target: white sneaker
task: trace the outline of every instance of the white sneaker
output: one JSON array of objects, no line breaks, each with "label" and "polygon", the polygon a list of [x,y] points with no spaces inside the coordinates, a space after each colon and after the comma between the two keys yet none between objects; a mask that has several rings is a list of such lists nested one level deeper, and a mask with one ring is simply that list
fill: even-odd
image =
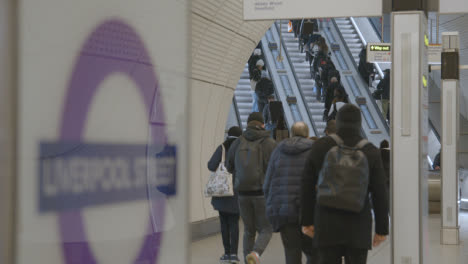
[{"label": "white sneaker", "polygon": [[260,257],[258,253],[253,251],[249,254],[248,254],[246,258],[247,264],[259,264],[260,262]]}]

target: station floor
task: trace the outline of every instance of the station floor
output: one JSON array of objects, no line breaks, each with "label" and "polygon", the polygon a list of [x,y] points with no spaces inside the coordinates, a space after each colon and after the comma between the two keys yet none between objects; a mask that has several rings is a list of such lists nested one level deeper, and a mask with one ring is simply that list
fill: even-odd
[{"label": "station floor", "polygon": [[[452,264],[464,264],[468,263],[468,212],[461,212],[460,217],[461,228],[460,231],[461,244],[457,246],[444,246],[440,244],[440,215],[429,215],[429,249],[426,254],[427,258],[426,264],[439,264],[443,263]],[[222,240],[220,234],[197,241],[191,243],[191,264],[215,264],[219,263],[219,258],[223,252]],[[280,237],[278,233],[274,233],[273,237],[268,247],[262,256],[261,263],[269,264],[284,263],[284,253]],[[390,264],[390,244],[388,241],[369,252],[368,260],[367,264]],[[242,251],[242,226],[241,229],[239,249],[240,254]],[[305,263],[305,256],[302,261]]]}]

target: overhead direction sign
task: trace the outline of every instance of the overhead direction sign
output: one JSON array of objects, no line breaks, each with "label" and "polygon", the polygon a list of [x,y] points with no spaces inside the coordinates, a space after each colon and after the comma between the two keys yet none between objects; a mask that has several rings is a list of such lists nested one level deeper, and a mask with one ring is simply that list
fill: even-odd
[{"label": "overhead direction sign", "polygon": [[361,16],[363,17],[382,16],[382,1],[368,0],[355,0],[351,1],[333,0],[321,1],[321,2],[306,0],[244,0],[244,20],[286,19],[318,18],[321,17],[338,17]]},{"label": "overhead direction sign", "polygon": [[390,43],[368,43],[367,48],[367,62],[372,63],[386,63],[391,62],[391,52],[392,48]]}]

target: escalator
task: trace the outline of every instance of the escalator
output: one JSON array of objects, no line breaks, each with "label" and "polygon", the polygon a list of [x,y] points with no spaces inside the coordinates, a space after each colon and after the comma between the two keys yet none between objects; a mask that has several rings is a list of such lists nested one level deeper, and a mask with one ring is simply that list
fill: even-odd
[{"label": "escalator", "polygon": [[[289,58],[278,30],[274,24],[266,33],[261,42],[262,50],[266,68],[270,78],[273,82],[275,87],[275,93],[277,100],[282,102],[286,124],[289,129],[294,122],[303,121],[310,127],[309,136],[321,136],[325,127],[325,123],[321,119],[323,111],[323,104],[304,100],[305,97],[315,98],[313,91],[314,84],[312,79],[306,77],[300,71],[296,72],[299,67],[293,64],[294,58]],[[250,82],[248,76],[248,66],[246,65],[239,81],[234,95],[233,104],[233,108],[237,115],[238,122],[242,128],[246,128],[246,120],[251,111],[252,105],[252,98],[250,90]],[[230,119],[236,118],[231,114]],[[229,119],[227,123],[232,123]],[[315,112],[316,115],[310,114]],[[283,59],[278,58],[283,57]]]},{"label": "escalator", "polygon": [[300,89],[304,101],[307,106],[307,109],[317,131],[319,137],[323,136],[326,123],[322,120],[324,108],[324,104],[316,99],[315,81],[311,77],[309,64],[305,59],[305,53],[301,53],[299,48],[298,41],[294,36],[294,33],[288,31],[288,20],[282,20],[275,23],[277,29],[281,29],[282,40],[288,57],[296,78],[298,88]]},{"label": "escalator", "polygon": [[[378,146],[383,139],[389,140],[389,129],[387,124],[381,113],[380,109],[373,98],[371,92],[368,88],[368,84],[360,76],[357,68],[358,56],[363,44],[360,40],[358,31],[350,25],[346,19],[338,19],[338,21],[333,21],[330,28],[324,27],[324,31],[322,35],[326,40],[328,46],[332,48],[332,54],[331,58],[338,71],[340,71],[342,84],[349,95],[350,102],[359,106],[363,115],[363,120],[362,129],[368,140]],[[338,25],[339,23],[341,27],[341,31]]]}]

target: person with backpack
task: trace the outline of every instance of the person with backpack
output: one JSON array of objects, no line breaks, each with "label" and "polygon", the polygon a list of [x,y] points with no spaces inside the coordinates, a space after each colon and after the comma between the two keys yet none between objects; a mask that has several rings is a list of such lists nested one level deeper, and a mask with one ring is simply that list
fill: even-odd
[{"label": "person with backpack", "polygon": [[[346,263],[359,264],[366,264],[368,250],[381,244],[386,238],[389,233],[389,200],[384,171],[379,149],[361,137],[361,110],[356,106],[348,103],[338,111],[336,121],[337,133],[321,138],[315,142],[306,161],[303,175],[301,193],[302,223],[304,233],[314,238],[320,264],[340,263],[343,255]],[[372,234],[373,218],[374,214],[375,224],[375,234],[372,241]],[[372,204],[370,200],[372,196]]]},{"label": "person with backpack", "polygon": [[[258,112],[254,112],[249,115],[247,123],[247,127],[243,134],[232,144],[227,156],[227,168],[229,172],[235,173],[234,189],[239,192],[239,199],[240,215],[244,224],[243,251],[246,263],[251,264],[255,264],[260,263],[260,257],[268,245],[271,238],[273,230],[266,217],[265,204],[265,199],[263,191],[264,180],[271,154],[276,146],[276,142],[270,137],[270,132],[264,129],[264,122],[262,114]],[[255,241],[257,231],[259,233]]]},{"label": "person with backpack", "polygon": [[273,227],[274,232],[280,232],[285,254],[286,264],[302,264],[302,252],[306,254],[308,264],[312,263],[313,248],[312,239],[302,234],[300,222],[300,207],[299,205],[302,174],[306,159],[314,141],[308,139],[309,133],[309,127],[303,122],[297,122],[291,127],[292,137],[281,142],[273,152],[271,156],[263,187],[266,201],[266,211],[267,217]]},{"label": "person with backpack", "polygon": [[[238,196],[235,192],[234,196],[226,197],[212,197],[211,203],[214,209],[218,211],[221,227],[222,238],[224,249],[224,254],[220,257],[220,262],[227,263],[239,263],[238,252],[239,230],[239,222],[240,214],[239,216]],[[222,154],[226,157],[232,143],[242,134],[242,130],[237,126],[233,126],[228,131],[228,137],[216,150],[213,154],[208,163],[208,169],[213,172],[217,170],[219,165],[222,160]],[[235,174],[233,174],[233,181],[235,181]]]}]

